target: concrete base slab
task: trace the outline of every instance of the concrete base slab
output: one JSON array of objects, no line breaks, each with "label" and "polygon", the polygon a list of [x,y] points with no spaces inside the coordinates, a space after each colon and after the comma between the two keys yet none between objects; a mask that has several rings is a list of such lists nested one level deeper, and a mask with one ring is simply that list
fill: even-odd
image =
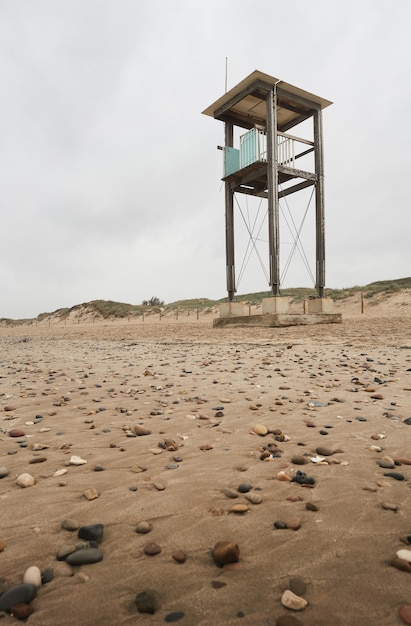
[{"label": "concrete base slab", "polygon": [[311,313],[309,314],[263,314],[246,316],[228,317],[221,317],[213,320],[213,327],[227,327],[231,326],[242,327],[282,327],[313,324],[321,324],[342,323],[342,313]]}]

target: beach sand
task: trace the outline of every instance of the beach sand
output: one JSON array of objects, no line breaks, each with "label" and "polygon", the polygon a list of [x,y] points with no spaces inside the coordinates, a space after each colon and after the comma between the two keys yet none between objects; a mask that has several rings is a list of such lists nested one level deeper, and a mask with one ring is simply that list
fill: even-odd
[{"label": "beach sand", "polygon": [[[30,626],[161,624],[174,621],[185,626],[301,624],[305,626],[387,626],[405,623],[398,615],[399,606],[411,603],[411,574],[390,564],[411,531],[411,427],[404,420],[411,417],[411,323],[406,308],[383,315],[380,308],[360,316],[357,309],[343,312],[343,324],[263,329],[212,329],[213,315],[176,319],[27,326],[0,329],[0,465],[9,472],[0,479],[0,566],[0,592],[20,584],[27,567],[53,568],[54,578],[39,588],[27,621]],[[63,545],[78,543],[77,531],[63,529],[62,522],[72,519],[78,526],[104,524],[100,562],[73,567],[55,557]],[[280,600],[293,577],[301,577],[307,588],[300,592],[309,605],[299,612],[284,607]],[[211,551],[218,541],[232,541],[239,545],[239,562],[221,567],[216,564]],[[134,598],[144,591],[155,600],[155,614],[139,613]],[[292,479],[302,472],[315,481],[314,486],[277,478],[281,471]],[[15,481],[24,472],[35,477],[35,485],[22,489]],[[160,545],[162,551],[153,557],[144,553],[147,543]],[[380,467],[378,461],[387,457],[397,461],[393,470]],[[138,524],[145,521],[153,528],[146,534],[135,532]],[[319,446],[332,454],[315,464]],[[263,425],[269,431],[264,437],[253,432],[255,425]],[[229,511],[237,504],[248,505],[244,514]],[[0,620],[3,626],[17,622],[7,613]],[[136,425],[142,426],[151,433],[135,436]],[[173,559],[179,550],[187,556],[182,564]],[[275,521],[300,527],[275,529]],[[87,462],[81,465],[69,464],[74,455]],[[392,471],[401,474],[405,480],[383,475]],[[25,434],[13,438],[11,430],[20,429]],[[240,485],[246,485],[249,493],[239,493]],[[281,621],[285,615],[294,616],[295,621]]]}]

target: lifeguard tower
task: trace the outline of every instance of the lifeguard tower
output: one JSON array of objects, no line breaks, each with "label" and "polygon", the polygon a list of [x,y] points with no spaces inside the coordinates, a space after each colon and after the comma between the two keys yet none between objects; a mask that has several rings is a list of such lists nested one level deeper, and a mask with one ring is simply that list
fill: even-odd
[{"label": "lifeguard tower", "polygon": [[[263,313],[278,315],[287,313],[288,300],[280,296],[279,200],[313,185],[315,196],[316,264],[316,288],[317,296],[311,306],[312,312],[321,315],[330,313],[330,301],[324,297],[325,275],[324,188],[322,110],[333,103],[272,76],[256,70],[202,112],[223,122],[225,127],[224,164],[226,247],[226,274],[228,302],[220,317],[242,317],[242,309],[233,301],[236,290],[234,243],[234,195],[238,193],[261,197],[267,200],[268,221],[269,283],[272,295],[263,305]],[[311,137],[307,139],[288,132],[311,118],[312,122]],[[239,136],[239,147],[234,144],[236,126],[247,131]],[[332,314],[325,320],[315,321],[342,321]]]}]

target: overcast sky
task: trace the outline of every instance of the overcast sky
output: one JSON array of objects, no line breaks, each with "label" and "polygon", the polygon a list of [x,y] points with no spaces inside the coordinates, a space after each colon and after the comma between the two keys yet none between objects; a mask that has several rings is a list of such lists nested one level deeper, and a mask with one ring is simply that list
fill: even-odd
[{"label": "overcast sky", "polygon": [[[334,102],[323,114],[325,162],[326,287],[342,288],[411,275],[411,156],[411,89],[410,0],[252,0],[47,0],[0,0],[0,195],[2,220],[0,254],[0,317],[23,318],[100,298],[138,304],[154,295],[168,302],[201,297],[220,298],[226,296],[225,259],[224,192],[222,184],[222,153],[215,148],[224,141],[224,124],[200,113],[225,93],[226,56],[228,89],[257,69]],[[258,225],[262,265],[253,253],[238,286],[238,294],[269,289],[264,271],[267,239],[265,209],[242,196],[236,206],[237,269],[248,256],[245,220]],[[280,231],[282,275],[293,243],[286,214],[290,208],[298,230],[306,205],[301,208],[284,206]],[[312,286],[312,280],[297,249],[282,282],[284,287]],[[303,227],[304,251],[314,275],[313,206]]]}]

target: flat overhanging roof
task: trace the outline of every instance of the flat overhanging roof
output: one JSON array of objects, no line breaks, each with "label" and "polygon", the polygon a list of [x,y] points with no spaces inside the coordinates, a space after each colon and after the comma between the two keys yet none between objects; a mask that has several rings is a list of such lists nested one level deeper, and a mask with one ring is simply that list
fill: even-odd
[{"label": "flat overhanging roof", "polygon": [[266,124],[267,117],[266,102],[267,95],[276,84],[278,130],[286,130],[296,125],[311,116],[314,110],[327,108],[332,102],[262,72],[256,70],[232,88],[201,113],[223,121],[230,121],[239,126],[246,128],[250,128],[257,124]]}]

